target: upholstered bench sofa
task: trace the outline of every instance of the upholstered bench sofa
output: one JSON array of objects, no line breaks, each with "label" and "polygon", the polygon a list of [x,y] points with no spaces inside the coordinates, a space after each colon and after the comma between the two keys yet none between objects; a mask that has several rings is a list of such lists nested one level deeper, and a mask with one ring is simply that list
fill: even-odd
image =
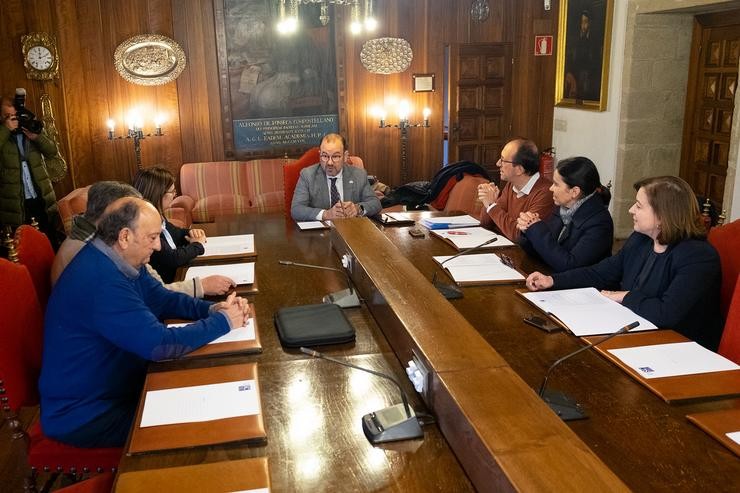
[{"label": "upholstered bench sofa", "polygon": [[254,212],[284,211],[283,166],[294,159],[276,158],[246,161],[234,161],[187,163],[183,164],[180,171],[180,195],[176,197],[166,215],[176,219],[192,218],[192,222],[212,222],[216,216]]}]

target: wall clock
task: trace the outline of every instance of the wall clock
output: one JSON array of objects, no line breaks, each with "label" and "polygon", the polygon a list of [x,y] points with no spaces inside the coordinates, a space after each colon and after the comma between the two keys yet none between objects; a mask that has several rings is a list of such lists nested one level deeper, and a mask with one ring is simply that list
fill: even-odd
[{"label": "wall clock", "polygon": [[24,64],[27,74],[27,78],[38,80],[51,80],[58,77],[59,71],[59,58],[56,40],[54,36],[48,33],[36,32],[21,37]]}]

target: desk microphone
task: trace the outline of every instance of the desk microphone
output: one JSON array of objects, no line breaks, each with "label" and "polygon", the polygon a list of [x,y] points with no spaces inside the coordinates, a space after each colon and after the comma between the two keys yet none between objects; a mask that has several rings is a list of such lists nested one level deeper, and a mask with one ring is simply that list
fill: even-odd
[{"label": "desk microphone", "polygon": [[339,360],[302,346],[299,351],[310,356],[322,359],[341,365],[366,372],[389,380],[397,386],[401,394],[402,404],[397,404],[362,416],[362,429],[370,443],[375,444],[403,440],[423,438],[423,431],[413,409],[408,403],[407,397],[398,381],[389,375]]},{"label": "desk microphone", "polygon": [[[463,297],[462,291],[454,284],[446,284],[437,281],[437,271],[435,270],[432,279],[432,283],[439,292],[447,299],[458,299]],[[496,241],[499,238],[496,236],[478,245],[466,249],[447,259],[440,263],[440,267],[443,268],[444,264],[456,258],[465,254],[479,249]]]},{"label": "desk microphone", "polygon": [[587,417],[578,403],[563,393],[558,391],[550,391],[546,390],[547,383],[550,375],[555,368],[561,363],[570,358],[584,351],[602,343],[618,335],[623,334],[639,326],[639,321],[635,321],[621,328],[617,331],[608,335],[596,342],[590,343],[563,357],[554,362],[548,369],[539,389],[538,394],[558,416],[565,421],[583,419]]},{"label": "desk microphone", "polygon": [[285,260],[279,260],[279,264],[283,265],[310,268],[340,272],[344,274],[349,288],[325,295],[322,301],[325,303],[330,303],[335,304],[343,308],[360,307],[360,301],[356,293],[353,289],[350,277],[346,269],[340,269],[331,267],[316,265],[299,263]]}]

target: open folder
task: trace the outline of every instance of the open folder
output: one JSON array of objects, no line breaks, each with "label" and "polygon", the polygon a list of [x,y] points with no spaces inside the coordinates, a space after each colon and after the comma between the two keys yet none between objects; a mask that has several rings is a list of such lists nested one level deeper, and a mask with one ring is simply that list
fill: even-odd
[{"label": "open folder", "polygon": [[[250,316],[245,326],[237,328],[201,347],[183,356],[183,359],[218,355],[260,353],[262,350],[256,319]],[[179,327],[187,325],[189,323],[177,323],[173,324],[168,324],[168,327]],[[254,309],[252,305],[252,313],[254,313]]]},{"label": "open folder", "polygon": [[481,227],[469,227],[465,228],[442,230],[432,230],[431,233],[459,250],[461,250],[474,247],[496,237],[496,241],[481,248],[486,249],[514,246],[512,242],[503,236]]},{"label": "open folder", "polygon": [[[518,282],[522,282],[526,279],[520,272],[510,265],[507,265],[497,254],[490,253],[486,254],[477,254],[463,255],[447,262],[443,266],[458,286],[468,286]],[[440,265],[452,256],[436,256],[432,258]]]},{"label": "open folder", "polygon": [[188,267],[185,272],[184,279],[186,280],[198,277],[202,278],[213,275],[220,275],[228,277],[233,280],[237,287],[237,293],[242,294],[254,293],[258,291],[255,276],[255,262],[242,262],[244,263],[221,264],[192,266]]},{"label": "open folder", "polygon": [[234,235],[209,237],[204,245],[204,254],[193,259],[193,263],[198,263],[207,262],[215,260],[234,259],[253,257],[257,255],[255,248],[254,234],[244,234],[240,235]]},{"label": "open folder", "polygon": [[658,329],[653,323],[639,316],[628,308],[606,297],[594,288],[577,288],[564,290],[531,292],[524,290],[516,290],[519,295],[545,313],[558,323],[575,335],[580,336],[610,334],[635,321],[641,324],[631,332]]},{"label": "open folder", "polygon": [[260,400],[259,383],[256,363],[148,373],[146,379],[128,449],[129,454],[249,440],[261,442],[266,438]]}]

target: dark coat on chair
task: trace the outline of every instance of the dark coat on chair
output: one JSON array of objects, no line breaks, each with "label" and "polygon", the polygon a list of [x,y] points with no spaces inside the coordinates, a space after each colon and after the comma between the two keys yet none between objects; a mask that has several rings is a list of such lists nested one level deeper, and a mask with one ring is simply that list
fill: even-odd
[{"label": "dark coat on chair", "polygon": [[163,232],[160,236],[161,250],[153,252],[149,263],[159,274],[165,283],[173,283],[177,268],[187,264],[196,257],[204,253],[204,246],[198,242],[189,243],[185,237],[189,234],[189,230],[178,227],[166,220],[166,229],[170,233],[177,248],[173,250],[167,242]]},{"label": "dark coat on chair", "polygon": [[521,245],[527,252],[538,256],[556,272],[560,272],[583,266],[593,265],[611,254],[613,239],[613,222],[608,210],[604,205],[602,200],[598,195],[594,195],[580,205],[576,211],[564,234],[562,241],[558,243],[558,237],[563,227],[563,223],[558,207],[553,215],[546,219],[532,224],[521,236]]}]

